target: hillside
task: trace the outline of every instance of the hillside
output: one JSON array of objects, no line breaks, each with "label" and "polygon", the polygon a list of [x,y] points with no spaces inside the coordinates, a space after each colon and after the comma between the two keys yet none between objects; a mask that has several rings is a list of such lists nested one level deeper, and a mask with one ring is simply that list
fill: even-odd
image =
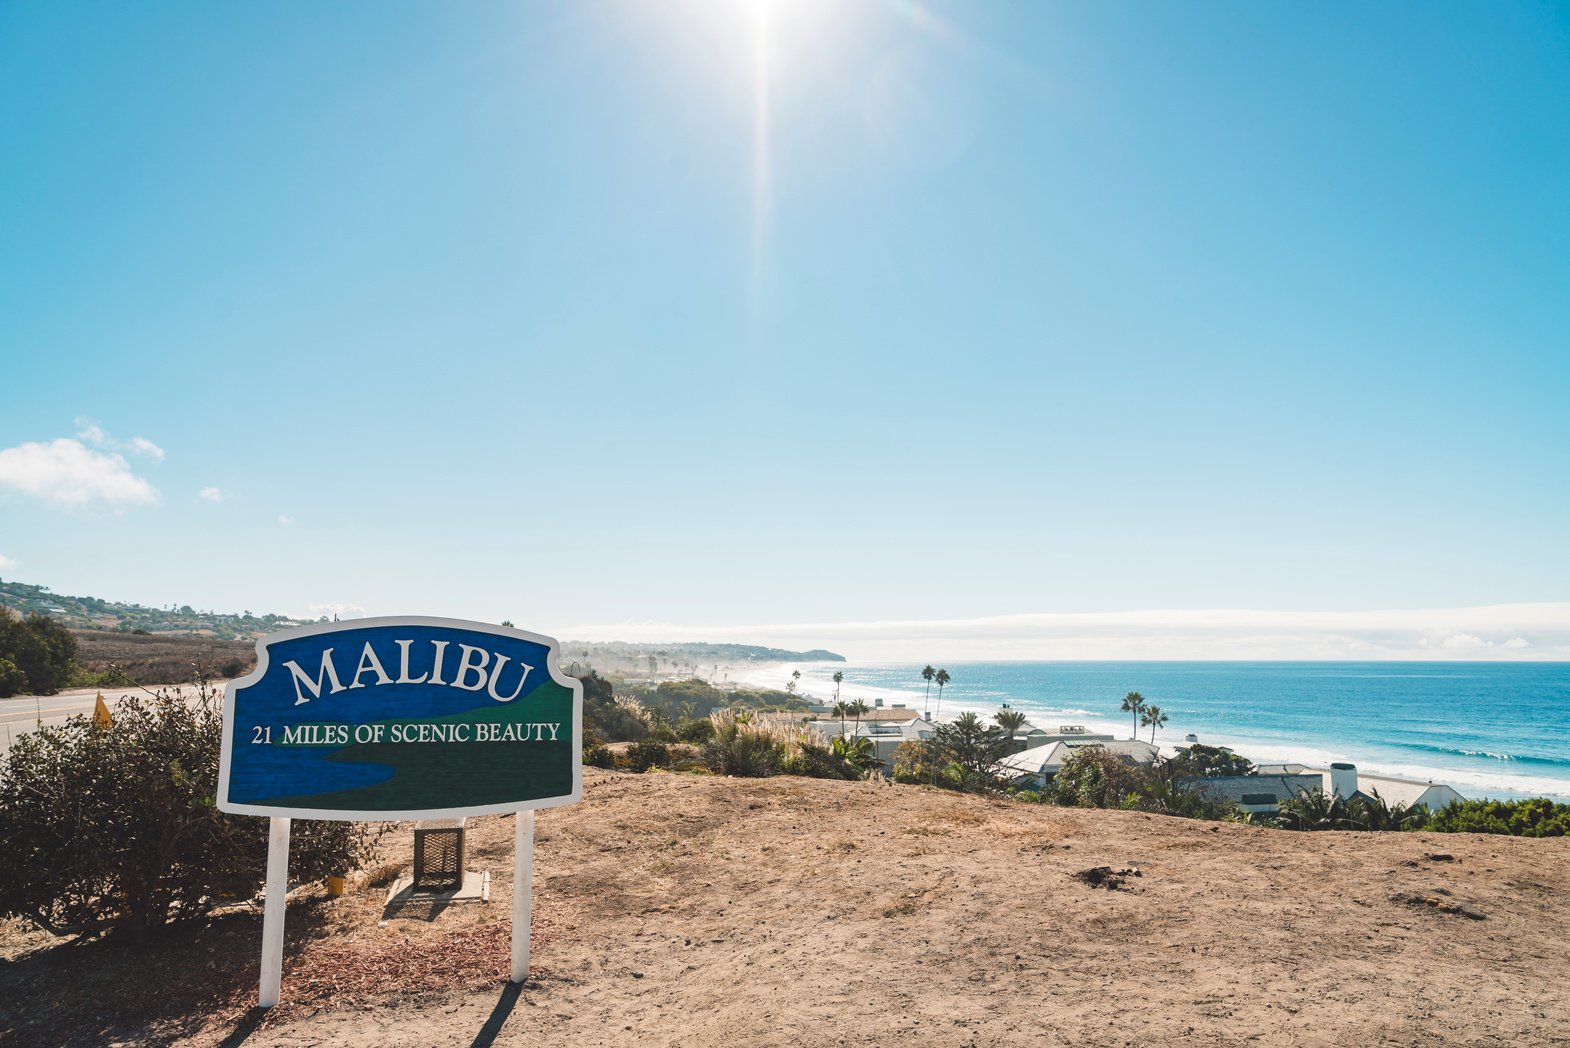
[{"label": "hillside", "polygon": [[[45,586],[0,579],[0,605],[21,615],[41,614],[76,630],[139,632],[164,636],[190,636],[231,640],[248,640],[310,621],[276,614],[229,613],[195,609],[188,605],[159,608],[92,597],[56,594]],[[844,656],[820,649],[802,652],[754,645],[698,642],[664,643],[591,642],[574,640],[562,644],[563,662],[574,656],[584,664],[626,670],[646,668],[652,658],[657,672],[696,671],[704,666],[772,662],[845,661]]]},{"label": "hillside", "polygon": [[[489,906],[385,913],[376,888],[327,902],[310,888],[291,910],[283,1005],[258,1023],[244,1014],[255,988],[259,917],[240,915],[193,946],[177,942],[136,963],[144,978],[122,987],[126,959],[109,946],[37,951],[40,936],[12,937],[0,975],[0,1033],[22,1044],[134,1039],[216,1045],[240,1032],[247,1046],[318,1044],[361,1046],[499,1045],[1139,1045],[1548,1044],[1570,1029],[1570,840],[1416,834],[1298,833],[1139,814],[1042,807],[880,784],[587,771],[584,802],[538,816],[534,982],[520,996],[504,992],[512,830],[506,818],[471,819],[470,866],[493,871]],[[1115,888],[1092,872],[1130,870]],[[408,859],[408,829],[395,838]],[[73,994],[46,992],[69,980]]]},{"label": "hillside", "polygon": [[155,608],[133,603],[109,601],[94,597],[56,594],[45,586],[0,580],[0,605],[20,614],[38,614],[50,617],[73,629],[118,631],[201,636],[231,640],[248,639],[299,624],[303,621],[276,614],[230,613],[197,610],[188,605]]}]

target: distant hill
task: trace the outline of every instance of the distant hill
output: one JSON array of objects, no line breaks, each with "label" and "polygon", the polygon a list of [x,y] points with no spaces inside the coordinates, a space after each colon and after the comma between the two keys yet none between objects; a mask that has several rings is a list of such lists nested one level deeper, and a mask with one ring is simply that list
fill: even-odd
[{"label": "distant hill", "polygon": [[[43,614],[73,629],[130,632],[141,631],[149,634],[206,637],[230,640],[246,640],[312,621],[274,614],[257,615],[248,610],[236,614],[194,609],[190,605],[158,608],[91,597],[56,594],[47,587],[0,579],[0,605],[22,615]],[[842,655],[820,649],[802,652],[753,645],[704,643],[635,644],[624,642],[569,641],[562,644],[564,663],[569,656],[613,662],[645,660],[651,657],[670,666],[700,666],[713,663],[845,661]]]},{"label": "distant hill", "polygon": [[275,614],[256,615],[248,610],[238,614],[198,610],[188,606],[157,608],[131,603],[114,602],[92,597],[56,594],[44,586],[0,580],[0,604],[21,615],[34,614],[45,615],[71,628],[210,637],[225,639],[247,639],[301,624],[305,621]]},{"label": "distant hill", "polygon": [[732,664],[750,662],[785,662],[846,661],[844,656],[822,649],[801,652],[754,645],[702,642],[668,643],[593,642],[570,640],[561,643],[562,657],[575,656],[588,658],[637,659],[653,656],[662,661],[699,664],[713,663]]}]

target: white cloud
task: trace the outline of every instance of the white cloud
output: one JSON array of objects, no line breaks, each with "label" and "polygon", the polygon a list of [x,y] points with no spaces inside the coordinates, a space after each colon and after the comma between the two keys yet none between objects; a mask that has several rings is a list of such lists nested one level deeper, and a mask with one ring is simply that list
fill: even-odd
[{"label": "white cloud", "polygon": [[146,456],[160,462],[165,459],[166,453],[160,446],[142,436],[134,436],[127,442],[119,441],[111,436],[95,422],[85,417],[79,417],[75,420],[78,427],[77,437],[96,447],[103,447],[113,451],[128,451],[134,454]]},{"label": "white cloud", "polygon": [[133,453],[144,455],[161,462],[165,459],[166,453],[160,446],[141,436],[133,436],[129,442],[128,446]]},{"label": "white cloud", "polygon": [[13,558],[0,554],[0,568],[8,568],[16,566],[17,561]]},{"label": "white cloud", "polygon": [[1531,646],[1529,641],[1521,637],[1513,637],[1503,642],[1502,647],[1509,649],[1523,649]]},{"label": "white cloud", "polygon": [[367,615],[366,609],[358,604],[329,602],[308,605],[309,618],[318,618],[323,616],[345,619],[363,618]]},{"label": "white cloud", "polygon": [[121,454],[93,450],[74,439],[60,438],[48,443],[30,442],[0,451],[0,486],[64,505],[81,505],[97,500],[112,503],[146,504],[156,502],[159,494],[148,481],[134,473]]},{"label": "white cloud", "polygon": [[276,520],[280,526],[289,526],[293,524],[293,517],[286,515],[279,515]]},{"label": "white cloud", "polygon": [[[1570,603],[1538,603],[1450,609],[1350,612],[1304,612],[1182,609],[1100,613],[1046,613],[969,619],[700,626],[645,622],[588,625],[555,630],[557,637],[590,640],[738,642],[801,649],[823,647],[866,661],[1053,659],[1080,660],[1297,660],[1570,659]],[[1531,636],[1530,652],[1509,641]]]},{"label": "white cloud", "polygon": [[212,502],[222,502],[225,496],[224,490],[218,487],[210,486],[201,489],[198,496],[202,500]]}]

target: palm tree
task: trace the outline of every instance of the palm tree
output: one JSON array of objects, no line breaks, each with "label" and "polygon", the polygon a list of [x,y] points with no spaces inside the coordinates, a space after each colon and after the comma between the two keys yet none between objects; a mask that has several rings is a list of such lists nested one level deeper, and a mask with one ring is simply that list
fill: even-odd
[{"label": "palm tree", "polygon": [[1152,727],[1152,744],[1153,746],[1157,729],[1164,726],[1168,721],[1168,717],[1158,705],[1150,704],[1145,707],[1140,720],[1141,725]]},{"label": "palm tree", "polygon": [[836,671],[833,675],[832,679],[835,684],[835,701],[838,702],[840,697],[840,686],[845,675],[840,671]]},{"label": "palm tree", "polygon": [[843,701],[835,702],[830,714],[838,717],[841,721],[841,735],[843,736],[845,728],[845,719],[850,712],[850,704]]},{"label": "palm tree", "polygon": [[799,669],[792,672],[791,678],[786,684],[785,688],[790,695],[794,696],[801,675]]},{"label": "palm tree", "polygon": [[924,713],[930,713],[930,687],[936,673],[935,669],[928,663],[921,672],[921,676],[926,682],[926,696],[924,706]]},{"label": "palm tree", "polygon": [[952,680],[946,669],[938,669],[935,675],[934,679],[939,688],[938,713],[941,714],[941,702],[943,687]]},{"label": "palm tree", "polygon": [[1009,709],[1003,709],[994,715],[993,720],[1007,733],[1011,744],[1014,739],[1015,734],[1027,720],[1025,714],[1017,710]]},{"label": "palm tree", "polygon": [[859,737],[859,727],[861,716],[866,713],[870,712],[871,709],[863,700],[858,698],[852,701],[849,706],[849,711],[856,717],[856,732]]},{"label": "palm tree", "polygon": [[842,736],[834,739],[830,745],[830,752],[845,761],[860,775],[865,777],[881,763],[876,756],[876,748],[869,738],[859,738],[849,739]]},{"label": "palm tree", "polygon": [[1121,708],[1122,712],[1130,712],[1134,721],[1134,736],[1136,739],[1140,713],[1145,709],[1145,701],[1140,693],[1136,691],[1132,691],[1127,694],[1122,702]]}]

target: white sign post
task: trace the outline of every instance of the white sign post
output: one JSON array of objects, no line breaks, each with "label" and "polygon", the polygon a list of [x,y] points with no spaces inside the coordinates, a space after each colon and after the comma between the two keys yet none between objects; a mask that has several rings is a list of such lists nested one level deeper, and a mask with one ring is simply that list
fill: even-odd
[{"label": "white sign post", "polygon": [[271,817],[267,863],[259,1002],[260,1007],[269,1008],[277,1004],[280,998],[282,957],[287,888],[287,870],[291,820],[287,817]]},{"label": "white sign post", "polygon": [[530,809],[515,813],[515,861],[513,875],[513,905],[511,939],[511,982],[522,985],[527,979],[530,959],[532,914],[532,864],[534,844],[534,811]]}]

